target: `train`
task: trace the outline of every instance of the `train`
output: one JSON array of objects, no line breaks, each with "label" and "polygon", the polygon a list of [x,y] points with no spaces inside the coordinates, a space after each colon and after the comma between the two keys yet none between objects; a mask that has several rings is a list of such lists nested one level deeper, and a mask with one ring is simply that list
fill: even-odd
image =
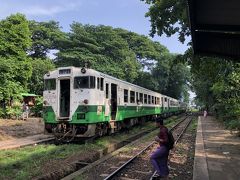
[{"label": "train", "polygon": [[125,81],[116,78],[93,69],[82,67],[84,68],[74,67],[61,67],[49,72],[44,75],[43,108],[43,116],[46,133],[52,133],[60,139],[66,138],[103,136],[103,135],[113,133],[122,129],[130,127],[136,124],[144,122],[146,120],[153,119],[157,117],[165,117],[182,112],[186,110],[186,104],[178,100]]}]

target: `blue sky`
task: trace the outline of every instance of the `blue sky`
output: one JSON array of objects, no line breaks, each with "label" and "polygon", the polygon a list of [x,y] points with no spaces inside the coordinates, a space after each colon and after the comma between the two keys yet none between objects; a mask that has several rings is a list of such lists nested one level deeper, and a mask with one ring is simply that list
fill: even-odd
[{"label": "blue sky", "polygon": [[[25,14],[28,19],[32,20],[41,21],[45,21],[54,20],[59,22],[61,27],[63,31],[69,31],[70,27],[68,26],[74,21],[86,24],[98,25],[100,24],[123,28],[140,34],[149,35],[150,25],[149,19],[145,17],[145,14],[148,10],[148,5],[143,2],[139,0],[43,0],[39,1],[29,0],[10,0],[6,1],[0,0],[0,19],[3,19],[12,14],[19,12]],[[155,36],[154,40],[159,42],[164,45],[173,53],[183,53],[187,50],[187,46],[179,42],[176,36],[169,38],[165,37],[159,37]]]}]

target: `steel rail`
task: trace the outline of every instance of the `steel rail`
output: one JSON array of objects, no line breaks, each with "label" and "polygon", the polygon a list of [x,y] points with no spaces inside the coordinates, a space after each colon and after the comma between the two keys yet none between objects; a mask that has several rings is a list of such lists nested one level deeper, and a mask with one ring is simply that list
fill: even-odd
[{"label": "steel rail", "polygon": [[[109,180],[116,176],[120,171],[128,165],[135,159],[145,151],[156,143],[156,141],[153,141],[137,154],[130,159],[125,163],[113,172],[104,179],[105,180]],[[184,119],[180,121],[172,127],[169,131],[171,131],[175,129],[177,127],[184,121],[189,117],[185,117]]]},{"label": "steel rail", "polygon": [[[180,138],[180,136],[181,138],[183,134],[188,127],[192,121],[193,117],[191,117],[191,118],[184,128],[183,130],[175,141],[174,145],[175,144],[177,144]],[[152,180],[156,173],[156,171],[154,171],[154,172],[150,178],[150,180]],[[186,119],[185,117],[184,121]]]},{"label": "steel rail", "polygon": [[175,144],[177,144],[179,140],[182,136],[192,121],[193,117],[191,117],[191,118],[187,124],[184,128],[183,130],[175,141]]}]

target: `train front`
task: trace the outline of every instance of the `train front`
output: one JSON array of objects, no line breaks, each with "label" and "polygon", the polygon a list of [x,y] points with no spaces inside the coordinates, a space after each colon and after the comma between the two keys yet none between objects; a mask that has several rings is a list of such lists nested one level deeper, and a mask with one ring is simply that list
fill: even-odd
[{"label": "train front", "polygon": [[94,88],[92,88],[95,84],[95,76],[90,76],[91,72],[90,69],[87,73],[85,68],[65,67],[63,68],[59,68],[46,74],[44,77],[44,81],[43,104],[44,108],[43,113],[43,117],[45,124],[45,132],[49,133],[53,133],[58,140],[62,140],[67,139],[68,141],[73,140],[74,137],[89,137],[94,135],[95,129],[95,124],[89,124],[88,120],[86,119],[86,115],[89,107],[88,106],[91,96],[93,93]]}]

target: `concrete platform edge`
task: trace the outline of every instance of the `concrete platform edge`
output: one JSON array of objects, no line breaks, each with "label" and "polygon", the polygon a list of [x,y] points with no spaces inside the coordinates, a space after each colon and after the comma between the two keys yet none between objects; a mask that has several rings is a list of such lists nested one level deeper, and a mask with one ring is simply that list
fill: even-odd
[{"label": "concrete platform edge", "polygon": [[196,136],[195,153],[194,163],[193,172],[193,180],[209,180],[208,165],[207,167],[206,155],[205,151],[204,146],[203,136],[202,125],[201,121],[203,117],[200,117],[199,115],[198,120],[197,134]]}]

